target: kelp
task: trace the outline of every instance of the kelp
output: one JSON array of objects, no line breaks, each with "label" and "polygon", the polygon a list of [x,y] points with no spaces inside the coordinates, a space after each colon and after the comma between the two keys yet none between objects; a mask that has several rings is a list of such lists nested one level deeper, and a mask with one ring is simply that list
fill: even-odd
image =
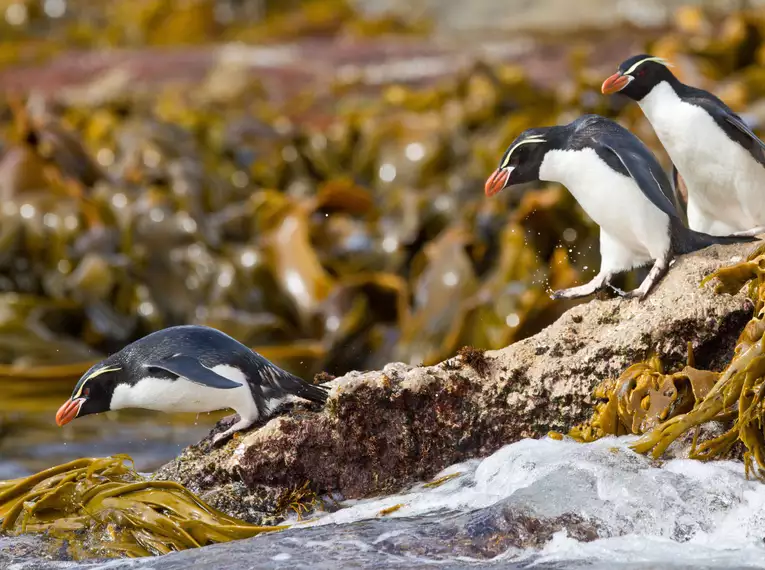
[{"label": "kelp", "polygon": [[714,279],[718,281],[715,290],[719,293],[734,294],[746,286],[755,305],[753,317],[739,336],[731,362],[720,372],[695,369],[689,346],[689,364],[679,372],[665,374],[657,358],[630,366],[617,380],[607,379],[594,389],[595,412],[589,421],[570,430],[569,436],[585,443],[607,435],[637,434],[642,436],[630,446],[636,451],[659,458],[675,440],[704,424],[712,421],[733,423],[723,434],[702,442],[697,441],[697,431],[688,456],[694,459],[708,460],[725,456],[738,441],[745,447],[744,458],[746,475],[753,473],[765,479],[765,348],[765,246],[759,246],[746,260],[712,273],[702,281],[702,286]]},{"label": "kelp", "polygon": [[608,435],[643,434],[654,428],[669,418],[691,411],[696,403],[702,401],[717,381],[719,373],[692,368],[693,355],[689,344],[688,365],[678,372],[670,374],[664,373],[661,361],[656,355],[645,362],[637,363],[627,368],[618,379],[606,379],[594,389],[593,396],[596,401],[593,417],[587,422],[572,428],[568,435],[580,441],[590,442]]},{"label": "kelp", "polygon": [[[594,257],[590,249],[574,255],[549,245],[561,239],[529,236],[539,225],[594,240],[592,228],[560,200],[560,189],[536,199],[531,191],[511,215],[514,199],[485,201],[474,193],[490,164],[488,148],[510,140],[514,134],[497,128],[490,139],[478,131],[477,112],[495,114],[508,107],[519,117],[551,115],[555,99],[535,97],[524,76],[477,63],[461,74],[423,89],[396,84],[376,99],[354,93],[330,111],[325,100],[301,92],[278,106],[266,93],[263,106],[238,96],[224,104],[211,106],[170,89],[148,94],[124,92],[92,101],[84,94],[45,98],[8,96],[10,146],[0,157],[0,186],[7,200],[0,214],[0,230],[10,234],[0,245],[0,313],[4,291],[26,291],[40,303],[65,299],[72,305],[64,327],[60,316],[48,319],[35,329],[38,336],[65,337],[81,350],[103,355],[153,330],[179,322],[213,325],[249,344],[261,346],[314,343],[324,348],[306,366],[306,373],[374,367],[394,359],[435,364],[466,344],[499,348],[550,323],[563,309],[546,298],[545,277],[558,288],[571,285],[580,275],[574,266]],[[57,362],[38,362],[13,354],[0,359],[0,373],[41,376],[32,368]],[[47,351],[44,357],[58,360],[72,351]],[[14,330],[23,331],[29,324],[19,321]],[[443,193],[446,181],[457,191]],[[211,77],[230,64],[222,61]],[[478,143],[476,156],[467,149]],[[423,113],[420,98],[429,100]]]},{"label": "kelp", "polygon": [[103,458],[83,458],[53,467],[24,478],[0,482],[0,532],[9,534],[44,533],[49,537],[65,541],[72,558],[129,556],[134,557],[149,556],[251,537],[261,533],[282,530],[288,526],[259,526],[235,519],[211,507],[178,483],[153,480],[140,475],[131,467],[132,459],[124,454]]}]

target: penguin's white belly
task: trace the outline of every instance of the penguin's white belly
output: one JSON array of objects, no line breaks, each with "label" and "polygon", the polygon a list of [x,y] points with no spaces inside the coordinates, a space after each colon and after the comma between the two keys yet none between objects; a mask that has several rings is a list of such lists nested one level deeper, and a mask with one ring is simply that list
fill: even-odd
[{"label": "penguin's white belly", "polygon": [[213,388],[198,384],[183,377],[173,380],[147,376],[133,385],[120,384],[115,388],[110,405],[111,410],[130,408],[140,408],[165,412],[208,412],[230,408],[240,412],[254,413],[257,418],[257,413],[251,390],[243,374],[236,368],[224,365],[211,368],[216,373],[242,384],[241,388],[223,389]]},{"label": "penguin's white belly", "polygon": [[598,156],[594,149],[587,148],[579,150],[554,150],[548,151],[540,167],[540,179],[560,182],[566,186],[586,213],[612,238],[634,254],[634,263],[643,263],[657,258],[670,249],[669,217],[651,202],[631,177],[616,172]]},{"label": "penguin's white belly", "polygon": [[662,83],[640,102],[642,108],[673,163],[681,174],[688,190],[688,202],[689,224],[692,229],[720,235],[735,231],[746,230],[765,224],[765,169],[742,147],[730,139],[709,114],[700,107],[682,101],[667,83]]}]

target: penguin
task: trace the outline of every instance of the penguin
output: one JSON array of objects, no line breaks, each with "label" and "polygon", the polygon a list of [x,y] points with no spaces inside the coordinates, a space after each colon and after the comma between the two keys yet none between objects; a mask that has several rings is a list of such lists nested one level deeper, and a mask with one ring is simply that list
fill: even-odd
[{"label": "penguin", "polygon": [[221,331],[205,326],[183,325],[166,328],[147,335],[91,367],[77,382],[70,397],[57,412],[56,421],[59,426],[86,415],[127,408],[139,408],[167,412],[207,412],[229,408],[237,412],[240,418],[233,426],[212,438],[213,445],[237,431],[246,429],[259,420],[268,416],[291,395],[322,404],[326,402],[328,394],[324,388],[311,384],[278,367],[262,356]]},{"label": "penguin", "polygon": [[671,71],[669,61],[642,53],[628,59],[619,66],[617,72],[606,79],[600,88],[603,94],[619,93],[637,101],[672,161],[675,200],[680,203],[680,178],[687,187],[687,225],[694,230],[715,235],[724,235],[765,225],[765,143],[758,138],[740,116],[712,93],[681,83]]},{"label": "penguin", "polygon": [[[615,122],[600,116],[591,114],[581,116],[570,124],[529,129],[520,134],[506,150],[497,169],[485,182],[485,195],[492,196],[509,186],[536,181],[558,182],[568,188],[582,208],[600,227],[600,248],[601,262],[598,274],[587,284],[553,292],[551,298],[556,299],[585,297],[609,285],[622,296],[644,299],[665,273],[674,255],[689,253],[710,245],[756,241],[751,232],[725,236],[714,236],[689,229],[682,223],[672,203],[672,188],[658,161],[645,144],[628,130]],[[610,281],[616,274],[647,265],[653,262],[653,266],[638,288],[629,292],[621,291],[610,285]]]}]

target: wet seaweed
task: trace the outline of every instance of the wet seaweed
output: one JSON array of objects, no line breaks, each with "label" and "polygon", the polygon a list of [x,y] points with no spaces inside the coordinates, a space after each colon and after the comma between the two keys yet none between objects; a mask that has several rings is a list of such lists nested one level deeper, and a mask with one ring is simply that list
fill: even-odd
[{"label": "wet seaweed", "polygon": [[0,532],[10,534],[43,533],[50,537],[67,541],[70,556],[76,559],[98,556],[116,557],[121,556],[135,557],[155,555],[250,537],[261,533],[282,530],[288,526],[257,526],[233,518],[209,506],[193,493],[176,482],[152,480],[137,473],[132,466],[132,459],[124,454],[105,458],[84,458],[50,468],[29,477],[0,482]]},{"label": "wet seaweed", "polygon": [[459,472],[454,472],[441,477],[424,484],[423,487],[426,488],[435,488],[440,486],[450,480],[460,476],[463,473]]},{"label": "wet seaweed", "polygon": [[399,503],[394,505],[393,506],[382,509],[378,512],[378,516],[382,516],[380,517],[386,516],[395,512],[396,512],[401,509],[404,505],[403,503]]},{"label": "wet seaweed", "polygon": [[[630,446],[636,451],[658,458],[681,436],[695,430],[689,458],[707,460],[724,457],[738,441],[745,447],[744,462],[746,474],[765,479],[765,345],[765,245],[760,245],[743,261],[716,271],[705,278],[701,286],[717,279],[715,291],[720,294],[734,294],[746,287],[755,306],[753,317],[744,328],[737,341],[732,359],[721,373],[693,368],[693,358],[689,346],[689,363],[681,371],[669,374],[663,372],[658,357],[630,366],[617,380],[607,379],[594,389],[595,411],[590,420],[570,430],[569,435],[580,441],[592,441],[607,435],[637,434],[642,436]],[[698,441],[698,427],[712,421],[733,423],[723,434],[702,442]]]}]

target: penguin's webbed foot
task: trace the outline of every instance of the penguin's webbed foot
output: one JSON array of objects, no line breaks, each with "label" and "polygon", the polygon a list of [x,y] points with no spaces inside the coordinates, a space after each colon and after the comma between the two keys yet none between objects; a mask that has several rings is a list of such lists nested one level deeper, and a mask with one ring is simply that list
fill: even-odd
[{"label": "penguin's webbed foot", "polygon": [[215,435],[212,439],[210,444],[210,448],[215,448],[220,447],[234,434],[227,431]]},{"label": "penguin's webbed foot", "polygon": [[240,419],[240,420],[224,431],[215,435],[212,439],[210,446],[214,448],[224,444],[229,438],[234,436],[238,432],[251,426],[256,421],[249,419]]},{"label": "penguin's webbed foot", "polygon": [[565,299],[575,299],[589,296],[602,289],[602,284],[595,286],[591,283],[589,283],[584,285],[570,288],[552,291],[550,294],[550,298],[554,300]]},{"label": "penguin's webbed foot", "polygon": [[647,296],[647,291],[642,291],[638,289],[627,291],[628,292],[621,291],[620,296],[623,298],[629,299],[636,298],[641,301]]}]

